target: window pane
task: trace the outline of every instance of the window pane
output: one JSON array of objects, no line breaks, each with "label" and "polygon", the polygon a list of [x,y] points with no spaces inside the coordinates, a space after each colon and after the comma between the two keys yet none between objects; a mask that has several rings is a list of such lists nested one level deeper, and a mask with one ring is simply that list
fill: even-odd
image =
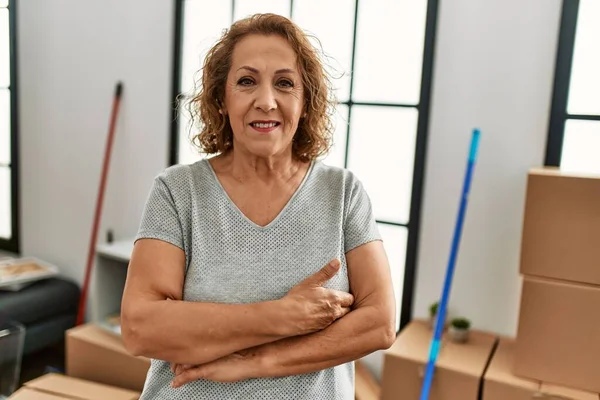
[{"label": "window pane", "polygon": [[11,144],[10,129],[11,125],[10,110],[10,92],[5,89],[0,89],[0,164],[10,164],[10,150]]},{"label": "window pane", "polygon": [[229,28],[231,21],[231,1],[225,1],[213,2],[209,0],[186,0],[184,4],[182,56],[182,64],[181,91],[185,93],[191,93],[194,88],[194,77],[200,84],[201,72],[198,72],[203,64],[204,58],[207,52],[218,39],[221,35],[223,30]]},{"label": "window pane", "polygon": [[199,131],[197,126],[191,126],[190,114],[187,109],[188,105],[184,102],[179,113],[179,132],[178,163],[183,164],[190,164],[202,158],[205,158],[205,155],[200,155],[195,146],[192,146],[191,140]]},{"label": "window pane", "polygon": [[568,113],[577,114],[600,115],[600,59],[599,52],[600,30],[600,0],[581,0],[578,15],[578,20],[575,41],[568,107]]},{"label": "window pane", "polygon": [[8,6],[8,2],[9,4],[8,0],[0,0],[0,7],[4,7]]},{"label": "window pane", "polygon": [[418,114],[417,110],[412,108],[388,107],[354,106],[352,110],[349,161],[349,169],[356,173],[358,177],[363,183],[372,201],[376,218],[380,220],[401,223],[407,223],[409,217],[412,188],[412,182]]},{"label": "window pane", "polygon": [[564,170],[574,171],[588,173],[600,173],[600,121],[568,120],[566,122],[560,168]]},{"label": "window pane", "polygon": [[11,183],[10,168],[4,167],[0,167],[0,237],[6,239],[11,239],[12,234],[11,194]]},{"label": "window pane", "polygon": [[333,140],[333,145],[328,154],[323,158],[323,162],[329,165],[343,168],[345,163],[345,158],[347,139],[348,115],[348,105],[338,105],[335,112],[335,130]]},{"label": "window pane", "polygon": [[293,19],[299,26],[309,34],[314,36],[320,41],[320,45],[313,39],[318,50],[325,53],[324,61],[335,89],[338,101],[348,101],[349,95],[352,47],[355,1],[339,1],[303,0],[294,2]]},{"label": "window pane", "polygon": [[9,14],[8,9],[0,9],[0,88],[4,87],[8,87],[10,84],[10,63],[9,30]]},{"label": "window pane", "polygon": [[235,0],[234,19],[239,20],[256,13],[272,13],[281,15],[289,18],[290,10],[290,0]]},{"label": "window pane", "polygon": [[389,261],[396,300],[397,317],[396,326],[396,331],[399,330],[404,278],[405,272],[406,246],[407,247],[408,230],[404,227],[400,227],[384,224],[377,224],[383,239],[384,247]]},{"label": "window pane", "polygon": [[353,99],[357,101],[402,103],[407,104],[418,104],[421,82],[422,57],[423,53],[427,0],[370,0],[360,2],[357,35]]}]

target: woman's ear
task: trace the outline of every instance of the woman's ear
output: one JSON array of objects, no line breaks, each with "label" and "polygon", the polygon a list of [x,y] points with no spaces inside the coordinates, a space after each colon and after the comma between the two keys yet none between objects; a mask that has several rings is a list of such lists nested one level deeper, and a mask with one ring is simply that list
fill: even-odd
[{"label": "woman's ear", "polygon": [[224,105],[220,100],[216,100],[216,102],[219,107],[219,108],[218,112],[223,115],[227,115],[227,111]]}]

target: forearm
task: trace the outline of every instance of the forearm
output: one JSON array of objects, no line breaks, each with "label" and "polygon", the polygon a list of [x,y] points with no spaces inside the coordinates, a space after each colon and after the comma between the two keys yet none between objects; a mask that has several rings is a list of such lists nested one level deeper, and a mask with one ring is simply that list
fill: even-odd
[{"label": "forearm", "polygon": [[393,342],[395,335],[390,323],[384,318],[378,317],[378,311],[373,307],[363,307],[353,311],[323,330],[312,334],[284,339],[263,345],[256,349],[255,355],[258,359],[258,364],[262,366],[259,370],[259,377],[280,377],[308,373],[325,369],[356,360],[377,350],[389,348]]},{"label": "forearm", "polygon": [[133,311],[123,313],[122,327],[123,337],[127,348],[134,354],[181,364],[203,364],[240,350],[279,340],[290,336],[281,323],[285,311],[281,302],[276,301],[248,304],[225,304],[164,300],[138,302]]}]

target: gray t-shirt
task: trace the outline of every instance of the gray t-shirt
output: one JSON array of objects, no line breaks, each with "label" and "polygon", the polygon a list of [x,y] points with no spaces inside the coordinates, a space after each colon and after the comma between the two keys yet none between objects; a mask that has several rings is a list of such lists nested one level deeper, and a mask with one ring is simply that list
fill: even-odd
[{"label": "gray t-shirt", "polygon": [[[291,288],[320,269],[333,258],[341,259],[342,269],[324,286],[348,292],[349,284],[344,253],[367,242],[381,239],[373,214],[370,200],[361,183],[350,171],[326,165],[319,161],[312,162],[302,183],[279,215],[266,226],[262,227],[249,220],[228,197],[209,162],[203,159],[191,165],[177,165],[168,168],[155,179],[146,204],[137,238],[153,238],[166,241],[185,250],[186,270],[183,297],[186,301],[229,303],[252,303],[283,298]],[[168,362],[152,359],[141,400],[158,399],[180,400],[195,399],[218,400],[240,399],[273,400],[354,400],[354,363],[348,363],[324,370],[300,375],[272,378],[251,379],[234,383],[219,383],[207,380],[199,380],[175,389],[169,386],[174,376]]]}]

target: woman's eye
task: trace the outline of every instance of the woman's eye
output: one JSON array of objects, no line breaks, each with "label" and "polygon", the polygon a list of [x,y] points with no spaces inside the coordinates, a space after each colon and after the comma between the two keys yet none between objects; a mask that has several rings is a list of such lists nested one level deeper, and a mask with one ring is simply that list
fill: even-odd
[{"label": "woman's eye", "polygon": [[292,81],[285,79],[283,79],[278,82],[279,87],[280,86],[286,88],[290,88],[294,86]]},{"label": "woman's eye", "polygon": [[248,78],[241,78],[238,82],[239,85],[246,86],[252,85],[253,83],[252,79]]}]

